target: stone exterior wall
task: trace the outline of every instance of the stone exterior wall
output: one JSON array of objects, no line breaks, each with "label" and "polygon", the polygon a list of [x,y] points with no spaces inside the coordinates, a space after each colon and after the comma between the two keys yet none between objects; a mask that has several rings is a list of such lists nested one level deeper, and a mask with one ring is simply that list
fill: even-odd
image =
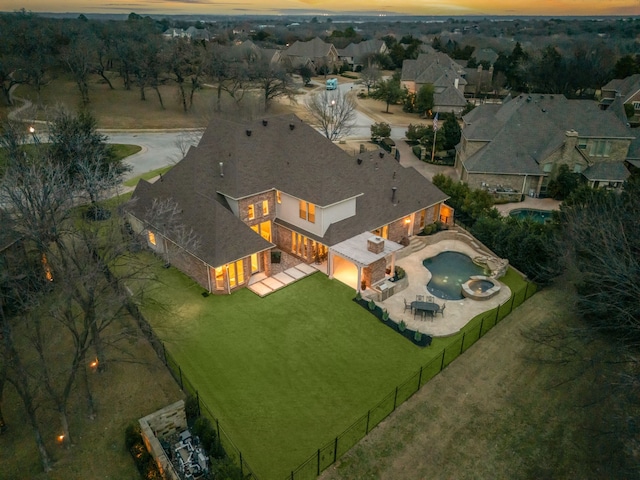
[{"label": "stone exterior wall", "polygon": [[180,400],[139,420],[142,437],[146,447],[157,463],[164,477],[173,480],[178,480],[179,478],[164,451],[160,443],[160,439],[170,435],[182,432],[187,428],[186,416],[184,406],[184,401]]}]

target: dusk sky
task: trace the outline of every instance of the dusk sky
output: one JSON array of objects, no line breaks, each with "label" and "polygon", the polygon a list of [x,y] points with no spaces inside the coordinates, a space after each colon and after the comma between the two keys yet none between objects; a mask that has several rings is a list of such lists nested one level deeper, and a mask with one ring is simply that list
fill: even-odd
[{"label": "dusk sky", "polygon": [[112,0],[105,3],[91,0],[21,0],[0,0],[0,11],[13,11],[23,8],[35,12],[121,13],[158,14],[274,14],[300,13],[321,15],[345,13],[435,15],[632,15],[640,15],[640,0],[438,0],[236,0],[185,0],[181,1],[165,0]]}]

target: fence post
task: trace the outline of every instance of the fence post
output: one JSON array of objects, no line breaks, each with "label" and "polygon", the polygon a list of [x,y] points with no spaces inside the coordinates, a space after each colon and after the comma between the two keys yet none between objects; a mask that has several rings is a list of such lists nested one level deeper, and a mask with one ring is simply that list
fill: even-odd
[{"label": "fence post", "polygon": [[394,400],[393,411],[395,411],[397,402],[397,398],[398,388],[397,386],[395,390]]},{"label": "fence post", "polygon": [[527,298],[528,290],[529,282],[526,283],[525,292],[525,301]]},{"label": "fence post", "polygon": [[198,408],[198,416],[201,416],[201,409],[200,404],[199,393],[196,389],[196,396]]},{"label": "fence post", "polygon": [[484,316],[481,321],[480,329],[479,331],[479,335],[478,339],[480,339],[482,335],[483,326],[484,322]]},{"label": "fence post", "polygon": [[421,384],[421,380],[423,371],[423,368],[422,365],[420,369],[418,383],[416,393],[420,388]]},{"label": "fence post", "polygon": [[165,366],[167,366],[167,362],[166,349],[164,342],[162,342],[163,354],[163,358]]},{"label": "fence post", "polygon": [[499,316],[499,312],[502,305],[499,305],[496,311],[496,315],[494,325],[494,328],[496,324],[497,326]]},{"label": "fence post", "polygon": [[369,432],[370,413],[370,409],[367,414],[366,431],[367,436]]},{"label": "fence post", "polygon": [[444,348],[442,353],[442,357],[440,371],[442,371],[444,367],[444,363],[446,348]]},{"label": "fence post", "polygon": [[334,456],[333,463],[335,463],[337,459],[337,454],[338,442],[338,438],[336,435],[334,446]]},{"label": "fence post", "polygon": [[513,306],[515,301],[516,296],[516,292],[513,292],[513,294],[512,298],[510,312],[509,312],[510,314],[513,310]]},{"label": "fence post", "polygon": [[295,472],[291,471],[291,480],[294,480],[294,473]]},{"label": "fence post", "polygon": [[216,417],[216,429],[217,431],[218,447],[222,446],[221,445],[221,441],[220,432],[219,421]]},{"label": "fence post", "polygon": [[466,336],[466,332],[463,332],[462,340],[461,343],[460,354],[462,354],[463,353],[465,337]]},{"label": "fence post", "polygon": [[320,473],[320,449],[318,449],[317,452],[317,474],[319,477]]},{"label": "fence post", "polygon": [[178,365],[179,369],[180,384],[181,390],[184,390],[182,374],[180,365]]},{"label": "fence post", "polygon": [[243,463],[242,454],[240,450],[239,453],[239,457],[240,463],[241,475],[244,476],[243,467]]}]

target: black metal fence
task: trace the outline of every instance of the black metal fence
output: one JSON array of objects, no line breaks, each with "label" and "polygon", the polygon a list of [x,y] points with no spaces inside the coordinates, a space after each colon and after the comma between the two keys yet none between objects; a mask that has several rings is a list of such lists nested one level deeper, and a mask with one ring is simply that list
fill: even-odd
[{"label": "black metal fence", "polygon": [[141,330],[148,340],[158,356],[163,362],[170,372],[177,383],[184,392],[198,400],[198,405],[200,413],[208,418],[216,429],[218,438],[227,455],[240,467],[243,477],[247,480],[259,480],[243,456],[242,452],[234,443],[231,438],[221,425],[219,419],[213,414],[211,410],[199,396],[198,391],[181,369],[180,365],[175,360],[167,351],[164,344],[157,336],[148,322],[137,308],[134,307],[134,311],[129,310],[136,320]]},{"label": "black metal fence", "polygon": [[287,476],[285,480],[313,480],[325,469],[332,464],[365,436],[400,405],[414,394],[425,384],[463,353],[497,324],[536,292],[537,288],[535,284],[527,282],[525,286],[516,292],[512,292],[511,297],[501,305],[475,318],[462,329],[462,335],[452,344],[443,349],[438,356],[431,360],[388,394],[376,405],[344,431],[319,449]]},{"label": "black metal fence", "polygon": [[[529,282],[518,291],[512,293],[509,299],[497,307],[475,318],[462,329],[462,335],[452,344],[443,349],[438,356],[431,360],[388,394],[377,404],[331,441],[320,448],[286,477],[289,480],[312,480],[355,445],[400,405],[407,400],[425,384],[463,353],[497,324],[536,292],[537,288],[535,284]],[[159,357],[167,367],[182,390],[197,399],[201,413],[208,417],[217,430],[218,437],[226,453],[239,465],[246,480],[259,480],[243,456],[242,452],[234,443],[210,409],[200,397],[196,388],[183,372],[180,366],[166,350],[164,343],[159,339],[140,311],[136,308],[129,310]]]}]

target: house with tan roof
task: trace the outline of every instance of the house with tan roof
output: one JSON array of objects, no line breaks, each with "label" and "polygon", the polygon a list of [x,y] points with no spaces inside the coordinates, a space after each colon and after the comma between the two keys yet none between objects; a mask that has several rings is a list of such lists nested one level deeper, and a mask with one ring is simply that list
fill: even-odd
[{"label": "house with tan roof", "polygon": [[463,117],[463,126],[461,140],[457,147],[456,167],[461,179],[472,187],[537,196],[545,195],[548,183],[557,173],[561,165],[566,164],[571,172],[580,174],[591,187],[619,188],[629,175],[624,163],[636,134],[613,110],[599,110],[597,103],[589,100],[569,100],[562,95],[534,94],[522,94],[515,98],[509,98],[501,105],[486,104],[479,106]]},{"label": "house with tan roof", "polygon": [[386,44],[383,40],[369,39],[371,40],[362,41],[358,43],[350,43],[347,47],[337,50],[341,61],[355,71],[358,67],[363,68],[368,66],[375,55],[388,53],[388,48]]},{"label": "house with tan roof", "polygon": [[[339,270],[349,269],[357,280],[352,286],[358,289],[371,287],[384,280],[387,271],[392,270],[395,252],[426,225],[437,221],[452,223],[453,211],[443,203],[448,197],[414,169],[402,167],[392,156],[381,150],[352,157],[293,114],[244,122],[220,118],[212,120],[197,147],[192,147],[183,159],[153,184],[143,180],[138,184],[126,209],[133,231],[144,233],[149,247],[213,294],[227,294],[247,285],[253,275],[271,276],[272,272],[272,252],[282,252],[307,265],[326,261],[326,272],[333,277]],[[158,215],[158,211],[172,211],[171,218]]]},{"label": "house with tan roof", "polygon": [[404,60],[401,75],[401,85],[411,93],[417,93],[423,85],[430,84],[434,89],[434,112],[452,112],[458,114],[464,109],[467,103],[464,94],[466,84],[464,68],[445,54],[434,50],[428,53],[421,53],[417,59]]}]

